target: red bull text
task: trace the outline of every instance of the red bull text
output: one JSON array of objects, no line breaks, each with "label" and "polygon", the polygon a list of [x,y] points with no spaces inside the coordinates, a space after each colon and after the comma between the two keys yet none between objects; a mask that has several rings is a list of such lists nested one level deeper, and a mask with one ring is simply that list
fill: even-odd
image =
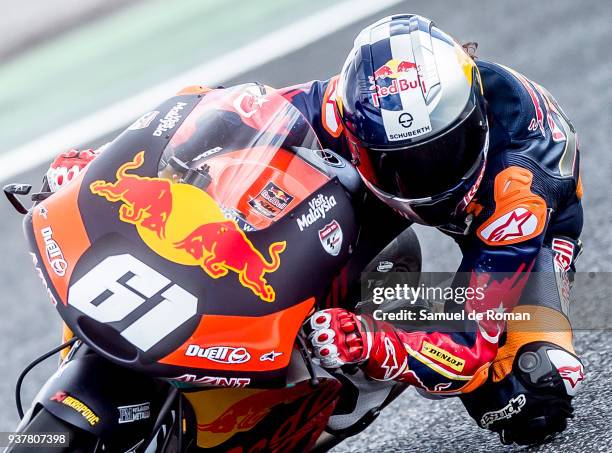
[{"label": "red bull text", "polygon": [[[416,64],[412,62],[402,60],[392,59],[374,71],[374,76],[370,76],[370,90],[374,92],[372,95],[372,99],[375,106],[379,106],[380,99],[390,95],[398,94],[402,92],[421,87],[424,94],[426,90],[425,82],[419,77]],[[386,85],[381,84],[380,82],[387,79],[391,79],[390,83]]]}]

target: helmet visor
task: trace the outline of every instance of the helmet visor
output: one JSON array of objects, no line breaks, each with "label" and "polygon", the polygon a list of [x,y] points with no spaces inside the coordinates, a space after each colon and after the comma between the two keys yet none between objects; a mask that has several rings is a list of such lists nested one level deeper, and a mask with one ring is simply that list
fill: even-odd
[{"label": "helmet visor", "polygon": [[477,191],[485,171],[489,140],[486,132],[484,143],[474,164],[455,186],[448,190],[430,197],[417,198],[409,199],[395,196],[379,189],[364,178],[364,182],[378,197],[405,217],[417,223],[433,226],[440,226],[451,222],[454,216],[465,209]]},{"label": "helmet visor", "polygon": [[435,196],[451,190],[472,174],[483,152],[487,135],[487,123],[483,106],[474,99],[466,108],[462,118],[451,128],[444,133],[427,141],[410,146],[392,149],[377,148],[363,144],[359,150],[360,164],[358,168],[363,177],[380,190],[392,196],[404,199],[421,199]]}]

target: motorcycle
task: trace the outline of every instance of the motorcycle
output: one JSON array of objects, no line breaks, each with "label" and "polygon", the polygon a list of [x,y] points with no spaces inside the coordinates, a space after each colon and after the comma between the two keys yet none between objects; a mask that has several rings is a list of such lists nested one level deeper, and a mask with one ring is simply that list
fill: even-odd
[{"label": "motorcycle", "polygon": [[[309,123],[295,107],[273,90],[260,84],[247,84],[227,89],[184,91],[143,115],[118,136],[74,181],[54,194],[44,190],[32,196],[33,206],[27,210],[16,197],[29,194],[31,187],[17,183],[4,187],[10,202],[25,215],[24,226],[35,267],[64,324],[66,342],[39,359],[20,376],[17,389],[20,433],[68,433],[69,443],[54,451],[175,452],[208,450],[233,452],[325,450],[356,430],[333,436],[323,431],[352,379],[322,369],[311,357],[299,330],[312,311],[339,303],[330,294],[346,276],[347,264],[358,255],[359,214],[354,206],[363,190],[355,168],[334,152],[324,149]],[[410,228],[378,255],[367,257],[365,269],[374,269],[380,260],[405,261],[403,270],[420,270],[420,248]],[[63,360],[23,414],[19,392],[23,376],[37,362],[61,351]],[[371,422],[380,410],[404,389],[398,384],[361,416],[358,431]],[[23,445],[13,444],[7,451],[22,452]]]}]

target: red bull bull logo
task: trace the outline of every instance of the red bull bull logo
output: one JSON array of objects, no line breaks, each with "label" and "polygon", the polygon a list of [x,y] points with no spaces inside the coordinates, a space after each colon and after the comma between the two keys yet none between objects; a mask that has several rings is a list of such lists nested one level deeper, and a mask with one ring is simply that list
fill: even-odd
[{"label": "red bull bull logo", "polygon": [[[251,430],[271,412],[275,407],[285,404],[289,404],[310,393],[310,389],[304,386],[297,386],[287,390],[245,390],[239,391],[233,390],[231,397],[226,390],[206,392],[210,395],[202,395],[202,398],[210,397],[217,400],[213,410],[210,405],[214,401],[209,401],[207,413],[203,416],[198,416],[198,438],[201,434],[206,435],[206,440],[202,439],[204,445],[209,446],[221,443],[236,433]],[[221,395],[225,396],[225,400],[221,400]]]},{"label": "red bull bull logo", "polygon": [[392,59],[383,65],[374,72],[374,79],[377,80],[383,78],[395,78],[399,77],[401,73],[407,72],[412,69],[417,70],[417,66],[414,62]]},{"label": "red bull bull logo", "polygon": [[219,278],[228,274],[229,270],[237,273],[241,284],[250,289],[264,301],[271,302],[275,299],[274,289],[268,284],[264,276],[267,273],[276,271],[280,264],[280,254],[285,250],[286,242],[274,242],[269,247],[269,261],[260,253],[246,237],[245,233],[237,227],[235,222],[228,220],[228,221],[205,224],[198,227],[182,240],[173,244],[177,247],[185,250],[198,261],[205,272],[213,278]]},{"label": "red bull bull logo", "polygon": [[144,151],[140,151],[133,160],[120,166],[116,173],[116,182],[112,183],[99,180],[92,183],[90,189],[92,193],[102,196],[112,202],[120,201],[124,204],[120,207],[120,219],[125,222],[140,225],[156,233],[159,238],[165,238],[165,224],[172,209],[171,183],[166,179],[143,177],[126,172],[138,168],[144,163]]},{"label": "red bull bull logo", "polygon": [[135,225],[138,233],[145,243],[159,255],[173,262],[190,266],[200,266],[207,275],[216,279],[227,276],[230,270],[237,274],[239,283],[265,302],[274,302],[275,291],[265,278],[266,274],[275,272],[280,267],[280,255],[286,248],[286,241],[272,243],[268,248],[268,260],[250,241],[234,220],[227,220],[221,209],[209,194],[190,184],[174,184],[167,179],[138,176],[127,172],[141,167],[144,162],[144,150],[135,156],[133,160],[120,166],[116,173],[116,182],[96,181],[90,185],[91,192],[113,202],[122,202],[119,212],[120,220]]},{"label": "red bull bull logo", "polygon": [[[374,71],[374,75],[370,77],[370,90],[374,92],[372,95],[373,102],[375,106],[379,106],[380,98],[399,93],[420,87],[424,94],[426,91],[425,82],[419,78],[417,65],[413,62],[404,60],[392,59]],[[391,79],[390,84],[382,84],[382,80]]]}]

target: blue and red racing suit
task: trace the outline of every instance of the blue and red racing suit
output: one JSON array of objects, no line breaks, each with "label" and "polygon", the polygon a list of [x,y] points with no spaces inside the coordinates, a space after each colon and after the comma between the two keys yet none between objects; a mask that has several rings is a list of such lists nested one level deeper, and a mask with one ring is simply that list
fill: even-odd
[{"label": "blue and red racing suit", "polygon": [[[484,87],[490,126],[490,141],[487,161],[481,182],[463,215],[439,230],[455,239],[463,255],[458,271],[471,275],[470,285],[475,286],[488,278],[483,299],[467,301],[466,309],[481,312],[492,309],[502,312],[529,313],[531,320],[505,324],[483,322],[473,329],[462,332],[406,332],[388,323],[371,319],[371,348],[364,370],[371,379],[405,381],[430,393],[446,395],[464,395],[464,403],[481,426],[492,429],[496,420],[509,418],[508,413],[519,413],[526,404],[518,395],[523,391],[513,373],[517,353],[529,350],[549,365],[556,387],[572,398],[584,377],[584,370],[572,347],[572,333],[567,316],[569,274],[580,248],[579,238],[583,222],[578,144],[574,127],[548,91],[515,71],[495,63],[476,61]],[[326,81],[315,81],[279,90],[310,121],[324,146],[351,160],[351,154],[342,132],[342,124],[337,112],[335,93],[338,76]],[[378,206],[372,201],[372,211],[366,213],[360,240],[364,247],[378,247],[406,226],[391,209]],[[515,403],[510,412],[487,411],[487,403],[470,404],[470,394],[486,383],[495,387],[501,396],[489,397],[491,404],[499,399],[499,411],[509,400]],[[535,272],[557,275],[558,286],[552,287],[529,277]],[[538,378],[528,367],[523,367],[527,377],[532,376],[536,387]],[[336,288],[341,297],[345,297],[348,291]]]}]

